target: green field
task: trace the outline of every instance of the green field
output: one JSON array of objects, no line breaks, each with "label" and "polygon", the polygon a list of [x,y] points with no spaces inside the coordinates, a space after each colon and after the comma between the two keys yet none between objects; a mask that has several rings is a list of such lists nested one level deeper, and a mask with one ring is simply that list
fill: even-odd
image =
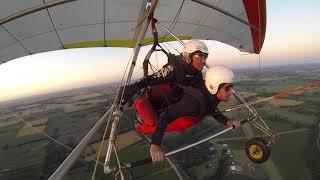
[{"label": "green field", "polygon": [[[297,133],[294,134],[282,135],[278,142],[274,145],[272,149],[272,153],[271,157],[273,161],[277,166],[283,179],[290,179],[294,180],[307,179],[311,179],[310,169],[308,170],[306,158],[305,157],[309,155],[305,153],[305,149],[309,146],[308,140],[311,138],[311,134],[310,130],[305,132]],[[312,153],[318,153],[317,151]]]},{"label": "green field", "polygon": [[[265,102],[254,105],[260,115],[264,118],[271,129],[281,136],[272,147],[272,152],[269,161],[261,165],[254,164],[254,175],[247,175],[246,167],[251,163],[244,153],[244,145],[249,138],[261,135],[258,131],[248,125],[220,136],[191,150],[184,154],[172,156],[174,162],[185,179],[269,179],[295,180],[306,179],[316,180],[320,179],[320,151],[316,146],[316,141],[319,131],[318,124],[320,120],[320,87],[309,89],[284,96],[279,101]],[[21,118],[29,122],[45,118],[47,121],[43,132],[74,149],[78,143],[98,120],[112,103],[115,94],[109,94],[114,91],[115,87],[98,87],[102,93],[93,92],[88,89],[79,89],[57,95],[53,95],[37,100],[30,100],[18,103],[11,103],[8,108]],[[0,179],[47,179],[71,151],[57,144],[40,134],[30,134],[16,138],[17,134],[25,125],[22,121],[1,109],[0,128]],[[234,88],[250,102],[320,80],[320,65],[302,66],[267,68],[263,71],[261,78],[257,81],[256,73],[245,70],[239,70],[236,74],[238,78]],[[164,139],[164,148],[168,151],[196,141],[217,132],[222,126],[212,118],[208,117],[196,126],[182,132],[167,134]],[[178,179],[168,162],[157,165],[149,164],[133,169],[133,176],[138,179],[152,179],[157,180],[168,179]],[[149,145],[146,140],[142,140],[128,147],[122,149],[118,152],[121,162],[127,162],[143,159],[149,156]],[[82,156],[64,179],[90,179],[95,163],[85,161]],[[224,178],[221,175],[221,171],[227,169],[226,164],[221,161],[223,155],[222,144],[227,144],[232,152],[235,165],[244,169],[235,174],[225,174]],[[134,119],[134,112],[130,110],[125,112],[120,124],[120,133],[130,132],[133,128],[132,123]],[[245,119],[248,114],[245,108],[225,114],[235,120]],[[112,179],[112,175],[104,176],[103,169],[100,165],[97,171],[96,179]],[[221,102],[220,110],[239,104],[234,98],[224,106]],[[104,126],[92,140],[91,144],[100,142],[103,132]],[[90,147],[84,153],[88,155],[96,153],[94,149]],[[208,151],[211,147],[215,149],[214,153]],[[114,164],[116,157],[111,157]],[[100,161],[105,161],[103,156]]]}]

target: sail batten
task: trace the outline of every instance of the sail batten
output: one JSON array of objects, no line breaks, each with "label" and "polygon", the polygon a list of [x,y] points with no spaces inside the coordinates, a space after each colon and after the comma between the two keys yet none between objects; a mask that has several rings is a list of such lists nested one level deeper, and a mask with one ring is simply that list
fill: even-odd
[{"label": "sail batten", "polygon": [[[8,22],[3,23],[0,27],[0,64],[19,57],[37,53],[67,48],[110,46],[114,47],[133,47],[135,34],[141,12],[141,8],[146,1],[118,0],[79,0],[62,3],[62,0],[56,0],[59,4],[24,15]],[[201,0],[202,2],[207,3],[237,17],[236,18],[211,8],[195,2],[199,0],[160,0],[158,6],[155,11],[154,16],[175,35],[181,37],[189,37],[185,39],[216,40],[233,46],[241,51],[252,53],[259,53],[262,47],[264,39],[266,23],[266,19],[265,0]],[[0,2],[0,20],[18,12],[22,12],[33,7],[46,7],[42,0],[18,1],[4,0]],[[170,41],[175,39],[168,38],[167,32],[158,27],[159,38],[163,37],[164,41]],[[149,27],[146,35],[146,39],[154,38]],[[240,19],[248,23],[248,25],[238,20]],[[46,4],[51,1],[45,0]]]}]

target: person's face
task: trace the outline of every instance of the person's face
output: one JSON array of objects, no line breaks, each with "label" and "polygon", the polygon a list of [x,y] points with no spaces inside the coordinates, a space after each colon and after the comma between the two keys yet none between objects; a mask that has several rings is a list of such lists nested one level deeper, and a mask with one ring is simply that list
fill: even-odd
[{"label": "person's face", "polygon": [[218,91],[216,95],[217,97],[220,101],[224,101],[224,102],[228,101],[233,94],[232,89],[233,85],[229,83],[227,84],[226,84]]},{"label": "person's face", "polygon": [[206,62],[206,61],[208,54],[203,53],[199,52],[195,53],[192,56],[192,65],[195,70],[196,68],[196,70],[201,72]]}]

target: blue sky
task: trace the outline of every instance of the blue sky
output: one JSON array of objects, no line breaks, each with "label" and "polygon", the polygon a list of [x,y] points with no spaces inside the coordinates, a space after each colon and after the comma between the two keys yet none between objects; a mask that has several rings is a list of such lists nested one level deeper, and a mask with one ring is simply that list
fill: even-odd
[{"label": "blue sky", "polygon": [[[0,101],[26,96],[41,94],[84,86],[119,80],[132,53],[132,49],[122,48],[89,48],[83,49],[62,50],[55,52],[42,53],[13,60],[1,65],[0,66]],[[227,45],[218,42],[210,41],[205,41],[210,50],[208,64],[213,65],[222,64],[234,68],[238,68],[250,66],[257,67],[260,57],[262,66],[315,62],[320,62],[320,37],[319,35],[320,23],[319,19],[320,1],[315,0],[311,1],[285,0],[278,1],[274,0],[267,0],[267,26],[265,42],[260,55],[249,55],[240,52],[236,49]],[[135,77],[141,77],[142,58],[150,47],[143,47],[135,71]],[[153,63],[159,67],[165,62],[166,58],[160,53],[153,56]],[[181,45],[174,42],[170,44],[179,50],[183,49]]]}]

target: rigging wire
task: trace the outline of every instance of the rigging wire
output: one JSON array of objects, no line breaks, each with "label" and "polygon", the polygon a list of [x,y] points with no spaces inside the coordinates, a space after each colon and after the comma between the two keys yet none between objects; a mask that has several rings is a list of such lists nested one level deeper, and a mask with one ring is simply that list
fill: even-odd
[{"label": "rigging wire", "polygon": [[[117,98],[119,95],[120,92],[121,94],[120,99],[122,99],[124,92],[124,88],[123,88],[121,93],[120,91],[121,87],[124,83],[124,79],[129,66],[132,60],[134,52],[132,51],[131,55],[127,64],[124,72],[120,82],[119,85],[113,104],[112,107],[113,109],[116,103],[117,99]],[[107,131],[108,128],[111,120],[112,114],[111,112],[108,118],[106,128],[105,128],[103,137],[101,141],[97,158],[97,161],[100,157],[101,152]],[[94,180],[97,167],[97,165],[96,163],[94,169],[91,179]]]},{"label": "rigging wire", "polygon": [[171,53],[170,49],[164,44],[165,42],[162,43],[162,44],[166,49],[167,52]]},{"label": "rigging wire", "polygon": [[150,68],[152,71],[154,73],[159,71],[153,64],[149,62]]},{"label": "rigging wire", "polygon": [[[114,113],[121,113],[121,101],[120,103],[118,102],[122,100],[124,93],[125,87],[129,84],[132,76],[133,70],[135,66],[135,60],[133,58],[134,55],[138,55],[135,53],[138,51],[132,51],[131,57],[128,63],[125,71],[122,78],[117,95],[113,103],[113,106],[115,106],[115,110]],[[113,115],[118,119],[114,119],[113,123],[115,123],[115,120],[117,120],[115,126],[118,126],[119,124],[119,116],[121,115]],[[115,148],[115,146],[114,142],[112,142],[112,144],[110,144],[111,142],[109,143],[108,152],[109,154],[109,148]],[[131,65],[126,78],[124,83],[124,77],[128,69],[129,65],[130,63]],[[118,132],[114,132],[115,128],[114,130],[113,126],[111,132],[112,132],[112,136],[117,136],[113,134],[115,133],[120,133]],[[141,46],[141,44],[135,44],[135,50]],[[148,13],[148,18],[153,13],[150,9]],[[138,43],[142,43],[140,41],[142,40],[139,33],[139,38]],[[111,119],[111,118],[108,119],[108,125]],[[142,23],[138,23],[138,26],[142,25]],[[119,96],[121,92],[121,96],[119,98]],[[119,129],[115,129],[117,130],[119,131]],[[119,168],[121,168],[120,166],[119,164]],[[145,17],[144,20],[146,20]],[[123,84],[123,86],[120,85]],[[101,140],[104,141],[104,140],[105,139]],[[112,140],[113,141],[115,140],[116,139]],[[141,21],[144,22],[146,21]],[[110,153],[108,156],[109,157]]]},{"label": "rigging wire", "polygon": [[175,50],[178,54],[181,54],[181,52],[170,44],[171,43],[165,42],[163,43],[165,43]]},{"label": "rigging wire", "polygon": [[[100,142],[99,150],[97,155],[96,162],[98,161],[100,157],[101,152],[103,145],[105,137],[107,133],[107,131],[109,124],[112,114],[113,113],[110,113],[108,119],[106,127],[104,131],[104,132],[101,143]],[[95,175],[97,167],[97,165],[99,164],[95,163],[95,165],[93,173],[91,179],[93,180],[95,179]]]},{"label": "rigging wire", "polygon": [[[197,28],[191,33],[191,37],[195,36],[194,35],[194,33],[196,33],[200,28],[209,16],[214,12],[215,12],[215,9],[213,9],[207,14],[208,15],[203,18],[202,19],[200,23],[199,23]],[[217,1],[217,6],[220,4],[221,0],[218,2]]]},{"label": "rigging wire", "polygon": [[[312,83],[302,86],[292,89],[282,92],[279,93],[269,97],[265,98],[252,102],[248,102],[249,105],[252,105],[265,101],[278,98],[286,95],[291,94],[295,92],[300,91],[311,88],[316,86],[320,86],[320,81]],[[235,110],[246,106],[242,104],[238,105],[235,106],[231,107],[230,107],[220,112],[227,112]]]},{"label": "rigging wire", "polygon": [[320,120],[318,123],[318,132],[317,145],[319,152],[320,150]]},{"label": "rigging wire", "polygon": [[[124,180],[123,173],[121,169],[121,163],[119,159],[118,154],[116,147],[116,145],[115,143],[113,147],[114,147],[115,156],[116,156],[117,163],[121,177],[122,180]],[[121,125],[119,122],[117,134],[116,136],[118,136],[120,131],[120,127]]]},{"label": "rigging wire", "polygon": [[121,169],[121,164],[119,158],[118,153],[116,149],[116,145],[113,146],[114,150],[116,159],[119,170],[121,176],[121,180],[124,180],[123,173]]},{"label": "rigging wire", "polygon": [[[179,8],[175,16],[168,29],[169,31],[173,31],[177,23],[181,13],[183,5],[185,1],[186,0],[183,0],[181,3]],[[164,39],[166,37],[171,33],[166,32],[163,36],[158,39],[159,43],[163,43],[163,42],[167,43],[166,42]],[[152,40],[148,41],[146,41],[145,44],[148,44],[152,42]],[[175,49],[178,53],[179,55],[180,53],[176,48],[172,48]],[[158,21],[160,22],[159,19]],[[161,41],[162,38],[163,40]],[[160,45],[159,46],[162,48]],[[171,44],[170,46],[172,47]]]},{"label": "rigging wire", "polygon": [[[173,169],[178,177],[180,179],[178,180],[182,180],[184,179],[178,170],[178,169],[171,159],[170,157],[165,157],[167,161],[170,164],[171,168],[169,169]],[[140,136],[143,136],[150,144],[151,140],[148,136],[144,134],[140,134]],[[127,117],[123,117],[133,126],[134,126],[134,122],[130,119]]]},{"label": "rigging wire", "polygon": [[157,69],[159,69],[159,67],[158,57],[157,53],[158,55],[157,50],[156,53],[156,59],[157,65]]},{"label": "rigging wire", "polygon": [[[257,6],[258,12],[258,31],[259,35],[258,38],[259,36],[258,46],[259,50],[258,59],[258,64],[257,85],[260,81],[261,65],[261,32],[262,34],[261,30],[260,13],[260,0],[258,0],[258,8]],[[257,94],[259,92],[259,88],[258,86],[260,86],[260,84],[257,86],[256,90]],[[260,136],[262,137],[262,133],[263,132],[259,131],[260,132]],[[249,124],[252,126],[252,123]]]},{"label": "rigging wire", "polygon": [[[261,72],[261,47],[262,49],[261,44],[261,40],[262,36],[261,38],[262,33],[261,28],[261,16],[260,12],[261,14],[260,9],[260,0],[256,1],[258,2],[258,8],[257,6],[258,12],[258,35],[259,33],[258,38],[259,36],[258,45],[259,50],[258,59],[258,67],[257,82],[261,81],[260,80]],[[256,91],[258,91],[257,89]]]},{"label": "rigging wire", "polygon": [[[180,16],[183,5],[185,1],[186,0],[183,0],[174,18],[171,24],[168,29],[171,31],[173,31],[173,30],[175,27],[177,23]],[[162,38],[166,37],[166,36],[170,34],[168,33],[166,33]]]},{"label": "rigging wire", "polygon": [[[58,144],[62,146],[71,151],[75,150],[74,149],[68,146],[57,140],[35,127],[31,124],[26,121],[15,113],[10,110],[6,107],[2,105],[0,105],[1,107],[2,108],[8,112],[19,120],[26,124],[27,125],[34,130],[51,140],[57,144]],[[94,159],[84,154],[81,154],[82,157],[83,155],[83,157],[88,159],[92,161],[94,161]],[[101,165],[103,165],[103,162],[97,161],[95,162]]]},{"label": "rigging wire", "polygon": [[[266,98],[259,100],[255,102],[250,102],[250,106],[252,104],[255,104],[263,101],[270,100],[270,99],[280,97],[294,92],[303,90],[309,88],[313,87],[318,86],[320,85],[320,82],[317,82],[313,83],[300,87],[294,89],[279,93],[271,97]],[[240,108],[240,106],[236,107],[235,107],[230,110],[230,109],[227,111],[226,112]],[[241,106],[245,107],[242,105],[241,105]]]},{"label": "rigging wire", "polygon": [[[183,5],[185,1],[186,0],[183,0],[175,16],[168,29],[170,30],[168,31],[174,31],[172,30],[176,27],[175,26],[177,23],[180,16]],[[163,36],[159,38],[159,43],[166,42],[164,39],[164,38],[168,36],[169,34],[167,31]],[[152,40],[151,40],[148,43],[148,41],[144,43],[147,44],[152,42]],[[162,42],[161,39],[162,39],[164,40]]]},{"label": "rigging wire", "polygon": [[[124,94],[125,87],[125,84],[126,86],[128,82],[129,84],[129,79],[126,79],[126,82],[124,82],[125,76],[128,71],[129,74],[128,69],[129,65],[132,64],[133,59],[134,51],[132,51],[131,55],[127,64],[125,70],[121,79],[116,96],[116,97],[113,102],[113,106],[111,107],[116,107],[114,106],[118,103],[117,101],[122,99]],[[101,142],[99,149],[99,156],[97,156],[97,159],[99,159],[100,154],[103,144],[107,130],[111,120],[111,113],[110,113],[105,130],[104,135]],[[149,13],[147,13],[147,14],[140,23],[138,23],[137,27],[141,25],[144,20],[149,16]],[[95,172],[96,174],[97,165],[95,165],[94,172],[92,175],[92,179],[94,180]],[[121,91],[121,87],[124,87],[122,89]],[[121,93],[121,96],[118,95]]]},{"label": "rigging wire", "polygon": [[135,27],[129,30],[129,32],[135,30],[144,22],[147,17],[148,19],[149,13],[145,13],[147,14],[139,21]]}]

